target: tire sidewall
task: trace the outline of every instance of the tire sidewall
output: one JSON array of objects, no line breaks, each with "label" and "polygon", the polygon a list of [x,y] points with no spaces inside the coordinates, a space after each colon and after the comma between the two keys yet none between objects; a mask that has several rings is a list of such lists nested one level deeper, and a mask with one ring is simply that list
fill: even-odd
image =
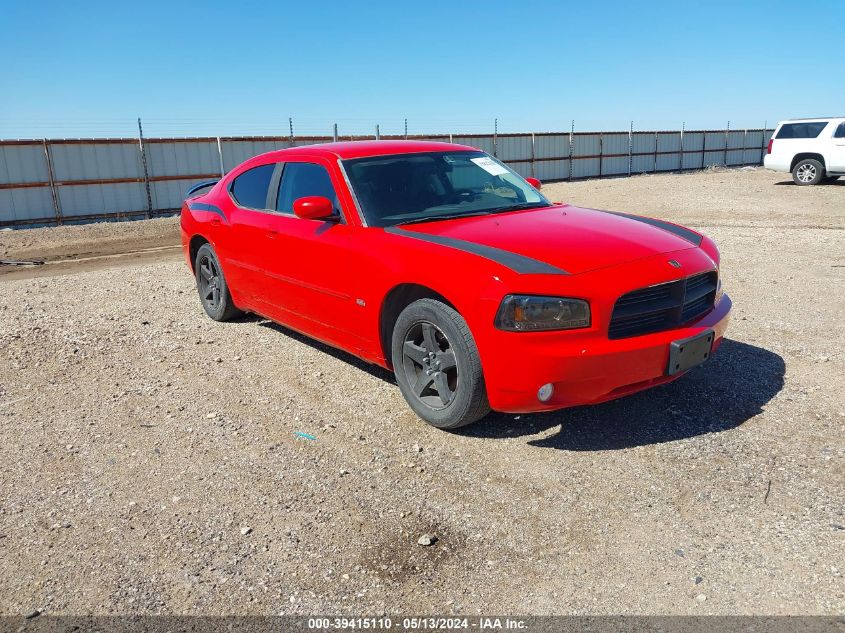
[{"label": "tire sidewall", "polygon": [[[216,321],[224,320],[227,309],[231,303],[231,297],[229,293],[227,284],[218,258],[213,248],[208,244],[204,244],[198,249],[195,264],[195,278],[198,292],[201,304],[204,310],[209,317]],[[204,256],[213,260],[217,269],[219,278],[221,299],[216,310],[211,310],[201,295],[200,278],[200,262]]]},{"label": "tire sidewall", "polygon": [[[793,180],[798,186],[807,186],[819,184],[821,182],[825,179],[825,169],[822,163],[814,159],[805,159],[798,162],[792,170]],[[816,170],[816,177],[811,181],[805,182],[799,181],[797,174],[800,167],[805,165],[812,165]]]},{"label": "tire sidewall", "polygon": [[[473,356],[478,363],[478,353],[473,341],[471,348],[454,322],[454,318],[462,319],[459,314],[444,304],[431,300],[422,300],[409,305],[399,316],[394,327],[391,346],[394,371],[400,390],[411,408],[423,419],[433,426],[443,429],[455,428],[462,425],[467,414],[471,412],[475,392],[479,386],[474,381],[475,373],[472,368]],[[435,324],[445,335],[455,355],[458,376],[457,389],[454,399],[442,409],[434,409],[427,406],[416,397],[406,378],[403,361],[403,347],[407,333],[412,327],[421,322],[429,322]]]}]

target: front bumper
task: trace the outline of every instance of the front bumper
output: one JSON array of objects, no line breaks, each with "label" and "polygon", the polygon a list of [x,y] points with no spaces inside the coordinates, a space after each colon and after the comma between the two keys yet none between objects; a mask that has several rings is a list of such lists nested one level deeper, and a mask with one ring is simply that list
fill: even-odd
[{"label": "front bumper", "polygon": [[[539,412],[580,405],[594,404],[614,399],[675,380],[684,374],[666,375],[671,342],[697,335],[709,329],[714,331],[713,353],[719,347],[728,325],[732,303],[726,292],[712,311],[697,321],[684,327],[625,339],[612,340],[594,335],[579,337],[576,329],[563,335],[514,333],[502,335],[508,339],[499,353],[488,355],[484,368],[489,401],[494,410],[511,413]],[[553,396],[545,403],[537,398],[538,389],[548,382],[554,386]]]}]

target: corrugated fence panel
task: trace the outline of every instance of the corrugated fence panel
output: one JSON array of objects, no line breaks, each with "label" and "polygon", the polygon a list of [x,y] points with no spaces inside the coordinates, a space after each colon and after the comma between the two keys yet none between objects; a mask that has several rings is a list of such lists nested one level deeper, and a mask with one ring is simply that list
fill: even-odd
[{"label": "corrugated fence panel", "polygon": [[[544,134],[535,136],[535,158],[563,158],[569,156],[569,135],[548,135]],[[568,167],[567,169],[567,177],[568,175]]]},{"label": "corrugated fence panel", "polygon": [[655,170],[655,158],[654,153],[656,149],[656,135],[652,132],[639,133],[635,132],[632,137],[632,151],[633,155],[631,163],[631,170],[633,174],[652,172]]},{"label": "corrugated fence panel", "polygon": [[47,182],[49,177],[44,149],[42,143],[22,144],[0,146],[0,183],[20,183]]},{"label": "corrugated fence panel", "polygon": [[110,213],[121,213],[146,211],[147,207],[145,188],[144,183],[111,183],[113,184],[61,186],[58,190],[61,210],[63,215],[69,218],[79,215]]},{"label": "corrugated fence panel", "polygon": [[54,219],[55,215],[51,193],[49,187],[29,187],[17,189],[0,189],[0,222],[10,222],[32,220],[41,218]]},{"label": "corrugated fence panel", "polygon": [[185,197],[185,193],[189,187],[196,184],[196,178],[192,179],[185,179],[161,181],[156,181],[151,183],[151,195],[153,206],[157,210],[170,209],[180,209],[183,201]]},{"label": "corrugated fence panel", "polygon": [[600,150],[600,134],[575,134],[573,137],[573,157],[584,156],[589,156],[598,155]]},{"label": "corrugated fence panel", "polygon": [[566,179],[569,175],[569,159],[563,160],[546,160],[536,162],[535,169],[535,176],[542,181],[549,181]]},{"label": "corrugated fence panel", "polygon": [[632,137],[632,153],[654,152],[656,146],[655,133],[651,132],[643,133],[639,133],[635,132]]},{"label": "corrugated fence panel", "polygon": [[150,142],[145,145],[149,173],[150,177],[184,175],[188,176],[203,175],[220,175],[220,164],[216,141],[178,141],[176,142]]},{"label": "corrugated fence panel", "polygon": [[[621,175],[636,173],[696,169],[712,165],[760,164],[772,130],[692,131],[683,134],[683,156],[681,156],[681,132],[629,132],[535,133],[533,166],[531,134],[502,134],[495,139],[498,157],[520,174],[547,181]],[[139,145],[135,139],[97,139],[89,140],[48,140],[61,212],[67,220],[95,214],[144,214],[147,210],[147,197]],[[49,182],[50,174],[42,140],[0,142],[0,224],[7,225],[39,220],[52,224],[56,216],[50,188],[39,184]],[[201,177],[216,177],[221,168],[216,138],[200,139],[148,139],[145,143],[153,212],[179,209],[186,189]],[[228,170],[256,155],[291,145],[285,137],[239,137],[221,139],[224,168]],[[494,135],[453,135],[451,141],[493,152]],[[330,140],[324,137],[303,137],[296,139],[294,145],[309,145]],[[430,140],[449,141],[449,135],[431,135]],[[570,162],[570,139],[575,159]]]},{"label": "corrugated fence panel", "polygon": [[497,157],[503,161],[517,161],[526,160],[530,161],[531,157],[531,136],[499,136],[497,140]]},{"label": "corrugated fence panel", "polygon": [[54,143],[50,144],[54,170],[54,177],[57,182],[80,180],[94,180],[128,178],[144,178],[138,143],[94,143]]},{"label": "corrugated fence panel", "polygon": [[608,176],[617,175],[628,175],[629,161],[628,155],[630,140],[628,133],[608,133],[601,136],[601,153],[604,155],[623,155],[617,156],[605,157],[602,162],[601,173]]},{"label": "corrugated fence panel", "polygon": [[701,152],[704,136],[703,132],[693,132],[684,132],[683,144],[684,148],[683,163],[683,169],[700,169],[702,156]]}]

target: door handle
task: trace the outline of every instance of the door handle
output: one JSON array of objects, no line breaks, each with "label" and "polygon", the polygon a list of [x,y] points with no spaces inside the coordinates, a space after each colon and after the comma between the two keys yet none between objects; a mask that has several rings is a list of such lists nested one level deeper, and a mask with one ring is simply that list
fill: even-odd
[{"label": "door handle", "polygon": [[213,219],[210,221],[210,225],[214,227],[219,226],[221,223],[222,222],[218,219]]},{"label": "door handle", "polygon": [[274,239],[278,236],[278,232],[274,230],[268,230],[266,233],[267,238],[270,239]]}]

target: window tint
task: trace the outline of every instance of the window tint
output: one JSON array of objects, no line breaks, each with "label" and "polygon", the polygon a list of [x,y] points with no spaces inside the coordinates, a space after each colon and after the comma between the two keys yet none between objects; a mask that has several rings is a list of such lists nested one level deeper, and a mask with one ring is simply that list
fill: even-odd
[{"label": "window tint", "polygon": [[809,122],[805,123],[798,123],[784,124],[778,133],[776,138],[781,139],[797,139],[816,138],[827,125],[829,122]]},{"label": "window tint", "polygon": [[838,127],[835,133],[835,138],[845,138],[845,122],[842,122]]},{"label": "window tint", "polygon": [[240,206],[256,209],[266,209],[266,202],[270,181],[276,164],[267,164],[248,170],[234,179],[231,191],[233,196]]},{"label": "window tint", "polygon": [[335,213],[339,213],[339,203],[328,173],[326,169],[320,165],[309,163],[292,162],[285,164],[279,188],[277,203],[277,210],[282,212],[293,213],[293,204],[296,199],[307,196],[320,196],[325,197],[332,201]]}]

